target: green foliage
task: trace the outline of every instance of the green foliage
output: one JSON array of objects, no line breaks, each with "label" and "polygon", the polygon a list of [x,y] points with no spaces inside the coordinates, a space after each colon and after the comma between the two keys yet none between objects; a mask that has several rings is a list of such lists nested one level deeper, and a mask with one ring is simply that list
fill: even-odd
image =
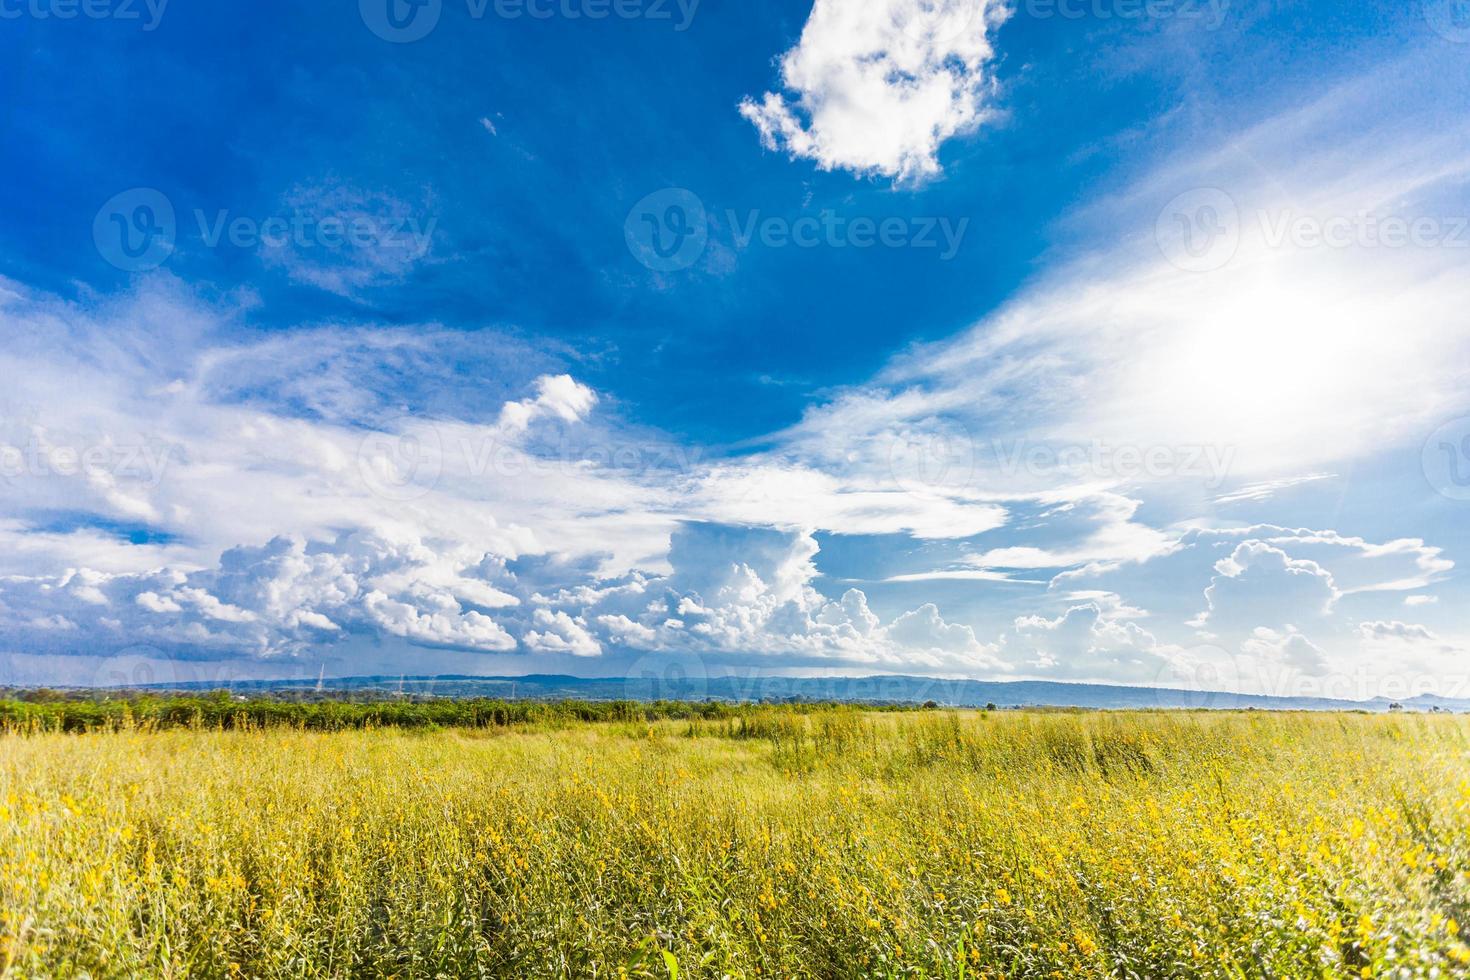
[{"label": "green foliage", "polygon": [[0,730],[15,732],[77,732],[116,731],[131,728],[155,730],[180,727],[252,730],[280,727],[317,731],[340,731],[379,728],[428,729],[459,728],[483,729],[516,726],[558,727],[584,722],[641,722],[672,719],[721,719],[749,709],[714,702],[548,701],[473,699],[286,700],[272,697],[237,698],[222,690],[205,695],[141,694],[66,696],[52,691],[47,698],[28,697],[0,700]]}]

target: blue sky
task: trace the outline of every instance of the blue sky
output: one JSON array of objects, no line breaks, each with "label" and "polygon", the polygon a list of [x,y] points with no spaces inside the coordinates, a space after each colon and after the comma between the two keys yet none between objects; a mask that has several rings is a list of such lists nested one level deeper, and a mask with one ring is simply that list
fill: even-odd
[{"label": "blue sky", "polygon": [[1371,9],[1339,4],[1184,0],[971,0],[787,3],[379,0],[327,7],[0,0],[6,178],[0,185],[0,316],[6,389],[0,393],[0,675],[23,683],[368,673],[903,672],[1228,687],[1284,693],[1468,693],[1463,575],[1470,458],[1467,329],[1470,17],[1449,0]]}]

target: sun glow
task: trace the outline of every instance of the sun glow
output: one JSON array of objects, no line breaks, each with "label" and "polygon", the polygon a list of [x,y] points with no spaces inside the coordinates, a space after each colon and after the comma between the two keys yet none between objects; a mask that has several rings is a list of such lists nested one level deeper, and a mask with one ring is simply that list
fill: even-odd
[{"label": "sun glow", "polygon": [[1147,295],[1129,301],[1141,329],[1142,352],[1126,360],[1113,395],[1116,424],[1140,437],[1174,443],[1230,445],[1248,468],[1330,458],[1357,452],[1436,411],[1451,395],[1463,351],[1456,351],[1453,307],[1442,290],[1418,291],[1426,276],[1415,256],[1324,250],[1277,250],[1260,246],[1238,257],[1232,267],[1206,275],[1172,270],[1146,286]]}]

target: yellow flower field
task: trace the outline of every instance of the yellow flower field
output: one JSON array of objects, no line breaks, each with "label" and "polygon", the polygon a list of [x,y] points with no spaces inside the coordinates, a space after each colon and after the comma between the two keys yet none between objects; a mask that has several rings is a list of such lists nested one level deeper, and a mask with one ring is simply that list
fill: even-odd
[{"label": "yellow flower field", "polygon": [[1178,977],[1470,976],[1461,924],[1470,913],[1470,722],[1456,717],[1276,714],[768,711],[729,720],[591,724],[505,732],[138,731],[0,736],[0,972],[9,977],[653,976]]}]

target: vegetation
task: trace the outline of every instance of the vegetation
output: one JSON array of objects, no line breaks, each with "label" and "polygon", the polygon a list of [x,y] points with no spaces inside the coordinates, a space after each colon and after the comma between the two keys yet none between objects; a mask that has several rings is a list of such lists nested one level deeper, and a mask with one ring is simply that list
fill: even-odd
[{"label": "vegetation", "polygon": [[759,707],[706,718],[692,707],[689,717],[523,726],[432,731],[113,727],[80,735],[51,730],[0,737],[0,971],[11,977],[645,976],[1177,977],[1466,976],[1470,959],[1459,929],[1470,904],[1470,721],[1448,716],[1396,715],[803,711]]},{"label": "vegetation", "polygon": [[126,693],[108,696],[84,692],[69,697],[54,691],[0,700],[0,730],[25,733],[49,731],[88,732],[133,729],[155,730],[179,727],[236,730],[288,727],[318,731],[336,731],[387,727],[415,729],[566,725],[580,722],[654,720],[725,717],[750,709],[715,702],[553,701],[430,698],[413,700],[386,697],[368,700],[328,698],[300,700],[269,696],[242,697],[219,691],[203,695]]}]

